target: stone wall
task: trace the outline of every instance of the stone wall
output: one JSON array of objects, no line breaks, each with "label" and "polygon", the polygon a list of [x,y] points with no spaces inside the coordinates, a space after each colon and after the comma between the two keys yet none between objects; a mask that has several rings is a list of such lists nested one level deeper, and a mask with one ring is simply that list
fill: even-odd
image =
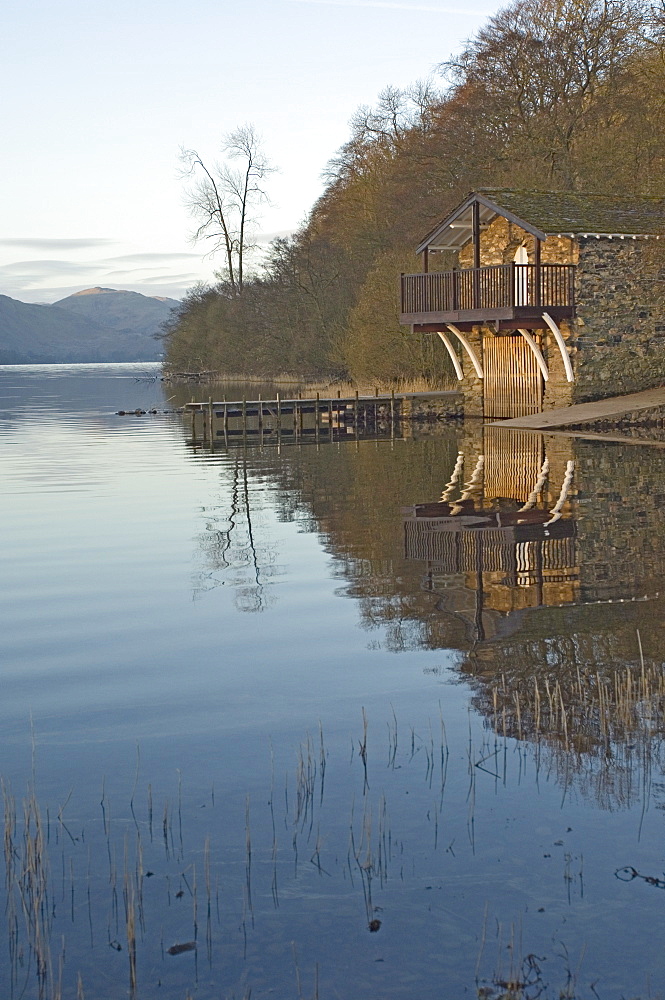
[{"label": "stone wall", "polygon": [[[481,266],[491,266],[511,263],[514,259],[516,250],[522,245],[526,247],[530,264],[534,262],[534,237],[518,226],[501,217],[496,217],[487,229],[482,231],[480,240]],[[578,257],[578,250],[576,242],[568,237],[550,236],[541,246],[541,263],[546,264],[576,264]],[[468,268],[473,266],[474,250],[471,240],[459,252],[459,267]]]},{"label": "stone wall", "polygon": [[[561,331],[573,364],[575,383],[567,383],[562,359],[554,338],[547,329],[538,333],[551,378],[543,387],[543,408],[547,409],[641,390],[665,384],[665,240],[595,237],[572,238],[551,236],[542,244],[541,263],[576,263],[576,319],[570,323],[561,322]],[[518,246],[524,245],[532,263],[535,239],[515,224],[498,216],[481,235],[481,266],[489,266],[512,262]],[[462,360],[465,378],[460,386],[465,398],[466,412],[470,415],[480,415],[482,387],[465,355]],[[459,267],[473,266],[473,244],[469,243],[459,252]],[[483,337],[492,335],[491,330],[477,327],[470,336],[480,354]]]},{"label": "stone wall", "polygon": [[576,378],[572,401],[580,402],[652,388],[665,383],[665,241],[638,239],[581,238],[579,242],[579,265],[576,281],[577,316],[570,340]]},{"label": "stone wall", "polygon": [[445,419],[462,417],[464,413],[464,400],[461,393],[453,391],[444,396],[439,393],[430,397],[425,394],[420,394],[411,398],[405,398],[400,405],[400,414],[404,419],[419,422],[432,422]]}]

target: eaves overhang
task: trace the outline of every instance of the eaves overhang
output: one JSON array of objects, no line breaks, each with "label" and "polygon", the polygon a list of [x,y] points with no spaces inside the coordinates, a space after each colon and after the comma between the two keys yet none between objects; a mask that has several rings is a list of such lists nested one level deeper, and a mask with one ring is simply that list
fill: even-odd
[{"label": "eaves overhang", "polygon": [[460,250],[473,236],[473,207],[476,202],[479,207],[479,218],[481,229],[486,228],[495,217],[500,216],[515,224],[539,240],[546,240],[548,234],[495,203],[481,193],[472,193],[460,206],[433,229],[418,246],[416,252],[421,253],[427,250]]}]

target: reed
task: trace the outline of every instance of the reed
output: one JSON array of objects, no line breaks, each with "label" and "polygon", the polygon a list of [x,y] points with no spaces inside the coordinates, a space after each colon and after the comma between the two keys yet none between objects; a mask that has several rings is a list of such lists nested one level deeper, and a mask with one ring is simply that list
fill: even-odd
[{"label": "reed", "polygon": [[125,924],[129,969],[129,989],[132,1000],[136,996],[137,984],[136,945],[136,918],[135,895],[133,879],[129,870],[127,837],[125,840],[125,859],[123,883],[123,896],[125,916]]},{"label": "reed", "polygon": [[540,759],[544,751],[562,780],[576,774],[581,783],[602,802],[627,805],[639,791],[631,773],[639,766],[647,778],[654,763],[665,761],[665,665],[645,660],[638,635],[639,657],[637,662],[603,669],[575,666],[574,671],[555,676],[517,677],[508,682],[504,675],[499,682],[482,688],[475,702],[495,736],[532,742]]}]

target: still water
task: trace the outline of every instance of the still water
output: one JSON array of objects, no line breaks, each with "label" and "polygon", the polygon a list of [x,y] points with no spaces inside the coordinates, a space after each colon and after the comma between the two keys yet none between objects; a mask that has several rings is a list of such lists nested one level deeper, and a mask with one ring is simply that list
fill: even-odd
[{"label": "still water", "polygon": [[[6,874],[0,961],[2,997],[170,998],[313,998],[601,997],[665,997],[665,792],[663,612],[665,453],[660,447],[508,433],[472,425],[403,430],[385,440],[207,450],[189,443],[187,426],[173,410],[175,389],[150,378],[144,365],[0,368],[0,495],[2,499],[2,728]],[[158,413],[119,418],[114,411],[139,407]]]}]

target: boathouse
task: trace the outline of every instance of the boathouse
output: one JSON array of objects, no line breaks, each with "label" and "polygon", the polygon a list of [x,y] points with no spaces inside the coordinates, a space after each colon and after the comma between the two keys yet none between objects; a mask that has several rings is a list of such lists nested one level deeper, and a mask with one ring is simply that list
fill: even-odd
[{"label": "boathouse", "polygon": [[416,249],[422,258],[422,273],[401,275],[401,322],[416,331],[438,335],[451,358],[464,398],[466,413],[495,417],[515,416],[665,385],[665,199],[557,192],[485,189],[475,192],[431,230]]}]

